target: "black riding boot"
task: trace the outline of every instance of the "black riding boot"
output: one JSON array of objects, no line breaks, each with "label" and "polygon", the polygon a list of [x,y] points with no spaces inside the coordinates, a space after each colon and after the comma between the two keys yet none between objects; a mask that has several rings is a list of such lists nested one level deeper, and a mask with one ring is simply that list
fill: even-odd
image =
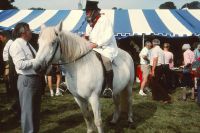
[{"label": "black riding boot", "polygon": [[106,97],[112,97],[112,95],[113,91],[112,93],[113,87],[113,70],[109,70],[111,71],[106,71],[106,76],[105,74],[106,82],[106,87],[104,91],[103,92],[103,96]]}]

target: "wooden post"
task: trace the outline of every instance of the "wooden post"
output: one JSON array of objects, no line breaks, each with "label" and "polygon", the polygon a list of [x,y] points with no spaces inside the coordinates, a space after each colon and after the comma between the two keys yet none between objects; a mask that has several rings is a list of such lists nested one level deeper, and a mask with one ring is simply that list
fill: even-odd
[{"label": "wooden post", "polygon": [[142,33],[142,49],[144,47],[145,41],[145,35],[146,34]]}]

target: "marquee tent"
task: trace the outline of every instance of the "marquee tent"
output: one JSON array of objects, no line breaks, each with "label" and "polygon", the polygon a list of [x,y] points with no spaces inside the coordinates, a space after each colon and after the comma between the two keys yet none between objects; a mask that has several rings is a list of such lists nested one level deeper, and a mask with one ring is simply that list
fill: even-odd
[{"label": "marquee tent", "polygon": [[[120,37],[126,36],[141,35],[143,34],[148,35],[152,34],[164,36],[181,36],[179,37],[186,36],[200,36],[200,10],[152,10],[132,9],[127,10],[101,10],[101,12],[109,18],[113,24],[115,36]],[[85,13],[81,10],[16,10],[0,10],[0,29],[8,30],[13,29],[17,22],[27,22],[32,30],[36,33],[40,32],[40,27],[43,23],[48,26],[53,26],[57,25],[61,21],[63,21],[63,29],[73,32],[81,34],[85,32],[85,28],[87,23],[85,17]]]}]

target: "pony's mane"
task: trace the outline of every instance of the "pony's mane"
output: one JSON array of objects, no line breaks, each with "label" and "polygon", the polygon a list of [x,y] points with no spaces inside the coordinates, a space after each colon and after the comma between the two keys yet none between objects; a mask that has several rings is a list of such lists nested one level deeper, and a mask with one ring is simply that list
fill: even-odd
[{"label": "pony's mane", "polygon": [[74,33],[68,32],[70,31],[65,31],[63,30],[57,33],[55,29],[55,27],[46,27],[45,29],[41,31],[40,36],[41,40],[45,41],[47,42],[43,42],[49,44],[53,42],[57,37],[56,33],[58,34],[60,42],[61,42],[62,53],[65,58],[66,58],[68,62],[73,61],[77,59],[87,53],[90,49],[88,46],[89,46],[89,41],[88,41],[85,39]]},{"label": "pony's mane", "polygon": [[66,54],[63,56],[67,57],[68,62],[69,61],[73,61],[86,54],[90,50],[89,45],[89,41],[88,41],[85,39],[81,37],[76,34],[66,31],[61,31],[59,35],[60,37],[61,45],[63,52],[61,53]]},{"label": "pony's mane", "polygon": [[52,39],[56,38],[55,29],[54,27],[48,27],[46,28],[40,31],[42,32],[39,34],[39,38],[44,41],[47,41],[43,43],[49,43],[50,41],[54,41]]}]

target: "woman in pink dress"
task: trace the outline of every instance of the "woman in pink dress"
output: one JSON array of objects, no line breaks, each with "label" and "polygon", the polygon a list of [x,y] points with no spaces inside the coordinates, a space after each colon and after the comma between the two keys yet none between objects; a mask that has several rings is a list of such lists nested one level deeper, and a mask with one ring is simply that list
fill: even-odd
[{"label": "woman in pink dress", "polygon": [[168,93],[170,93],[175,87],[174,82],[173,84],[174,77],[173,72],[171,70],[174,66],[174,58],[173,53],[169,51],[170,47],[170,44],[168,43],[164,43],[164,47],[163,48],[165,59],[164,58],[165,62],[164,60],[165,64],[164,66],[165,76],[165,85]]}]

